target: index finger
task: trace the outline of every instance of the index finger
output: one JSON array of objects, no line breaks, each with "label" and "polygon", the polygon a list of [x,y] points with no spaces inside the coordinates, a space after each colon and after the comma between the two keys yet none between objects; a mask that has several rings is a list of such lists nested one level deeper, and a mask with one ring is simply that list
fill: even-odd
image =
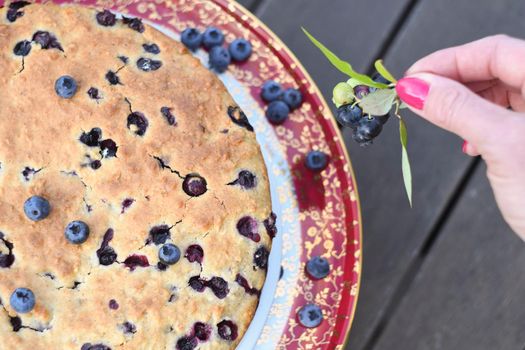
[{"label": "index finger", "polygon": [[406,75],[424,72],[432,73],[443,76],[465,83],[498,79],[508,85],[525,93],[525,45],[525,41],[503,35],[497,35],[478,40],[467,44],[438,51],[419,60],[407,71]]}]

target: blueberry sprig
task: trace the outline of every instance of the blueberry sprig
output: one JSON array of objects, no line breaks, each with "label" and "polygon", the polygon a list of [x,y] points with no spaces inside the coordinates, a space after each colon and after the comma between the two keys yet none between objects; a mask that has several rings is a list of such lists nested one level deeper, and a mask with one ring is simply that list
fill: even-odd
[{"label": "blueberry sprig", "polygon": [[348,62],[342,60],[311,35],[306,29],[302,28],[305,34],[312,42],[323,53],[333,66],[350,78],[348,81],[339,83],[334,87],[332,100],[338,109],[336,120],[344,127],[349,127],[353,129],[353,139],[363,146],[369,145],[380,133],[392,110],[399,122],[399,130],[402,149],[402,171],[404,183],[410,206],[412,206],[412,180],[410,164],[407,151],[407,132],[406,125],[399,112],[406,107],[397,94],[395,88],[397,81],[394,77],[384,66],[381,59],[375,62],[376,73],[372,77],[356,72]]}]

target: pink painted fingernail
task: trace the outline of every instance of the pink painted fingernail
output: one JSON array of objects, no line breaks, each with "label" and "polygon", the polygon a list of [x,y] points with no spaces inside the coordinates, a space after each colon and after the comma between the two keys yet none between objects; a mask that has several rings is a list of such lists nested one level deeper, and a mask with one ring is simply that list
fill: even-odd
[{"label": "pink painted fingernail", "polygon": [[410,106],[420,110],[422,110],[424,106],[425,100],[428,95],[429,89],[430,87],[428,83],[422,80],[417,78],[407,77],[399,80],[396,85],[396,91],[399,96],[401,100]]},{"label": "pink painted fingernail", "polygon": [[463,143],[462,148],[462,152],[466,154],[468,152],[466,152],[468,144],[469,143],[465,140]]}]

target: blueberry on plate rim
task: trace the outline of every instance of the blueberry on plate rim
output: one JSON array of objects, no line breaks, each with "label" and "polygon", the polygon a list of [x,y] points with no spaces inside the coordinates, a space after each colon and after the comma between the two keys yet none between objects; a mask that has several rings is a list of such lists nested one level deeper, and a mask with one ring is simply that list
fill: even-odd
[{"label": "blueberry on plate rim", "polygon": [[261,97],[263,100],[267,102],[271,102],[276,100],[280,98],[283,92],[283,90],[281,84],[273,80],[269,80],[263,83],[261,90]]},{"label": "blueberry on plate rim", "polygon": [[323,320],[323,316],[322,311],[320,307],[314,304],[307,304],[299,309],[297,313],[297,319],[301,325],[307,328],[314,328],[319,326]]},{"label": "blueberry on plate rim", "polygon": [[203,46],[208,49],[210,49],[216,46],[221,46],[224,42],[224,35],[221,30],[215,27],[211,26],[207,27],[203,34]]},{"label": "blueberry on plate rim", "polygon": [[322,279],[326,277],[330,272],[330,266],[328,260],[322,257],[318,256],[313,256],[306,264],[306,271],[308,276],[316,280]]},{"label": "blueberry on plate rim", "polygon": [[277,100],[270,103],[267,107],[265,114],[268,120],[271,124],[278,125],[283,124],[288,118],[290,112],[290,108],[286,103],[280,100]]},{"label": "blueberry on plate rim", "polygon": [[283,101],[289,106],[291,110],[295,110],[295,109],[299,108],[302,103],[303,98],[301,92],[298,90],[294,88],[288,88],[283,92],[282,97]]},{"label": "blueberry on plate rim", "polygon": [[320,172],[326,168],[328,164],[328,155],[325,153],[321,151],[320,151],[315,150],[308,152],[305,158],[305,167],[314,172]]},{"label": "blueberry on plate rim", "polygon": [[209,64],[210,68],[218,73],[222,73],[227,70],[228,66],[231,62],[231,56],[228,50],[221,46],[215,46],[210,49],[209,56]]},{"label": "blueberry on plate rim", "polygon": [[228,49],[233,60],[237,62],[243,62],[247,60],[251,55],[252,51],[252,47],[251,43],[247,40],[242,38],[238,38],[231,42]]},{"label": "blueberry on plate rim", "polygon": [[202,45],[203,39],[203,34],[196,28],[186,28],[181,34],[181,42],[191,51],[195,51]]}]

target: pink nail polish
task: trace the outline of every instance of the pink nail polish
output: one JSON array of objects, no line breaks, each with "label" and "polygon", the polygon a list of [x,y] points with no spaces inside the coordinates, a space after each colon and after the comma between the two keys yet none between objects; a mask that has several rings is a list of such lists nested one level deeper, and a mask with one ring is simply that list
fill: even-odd
[{"label": "pink nail polish", "polygon": [[425,100],[428,95],[429,89],[430,87],[428,83],[420,79],[416,78],[407,77],[399,80],[396,85],[396,91],[402,101],[414,108],[422,110],[424,107]]},{"label": "pink nail polish", "polygon": [[466,151],[468,144],[468,142],[466,141],[464,141],[462,147],[462,152],[466,154],[467,153]]}]

